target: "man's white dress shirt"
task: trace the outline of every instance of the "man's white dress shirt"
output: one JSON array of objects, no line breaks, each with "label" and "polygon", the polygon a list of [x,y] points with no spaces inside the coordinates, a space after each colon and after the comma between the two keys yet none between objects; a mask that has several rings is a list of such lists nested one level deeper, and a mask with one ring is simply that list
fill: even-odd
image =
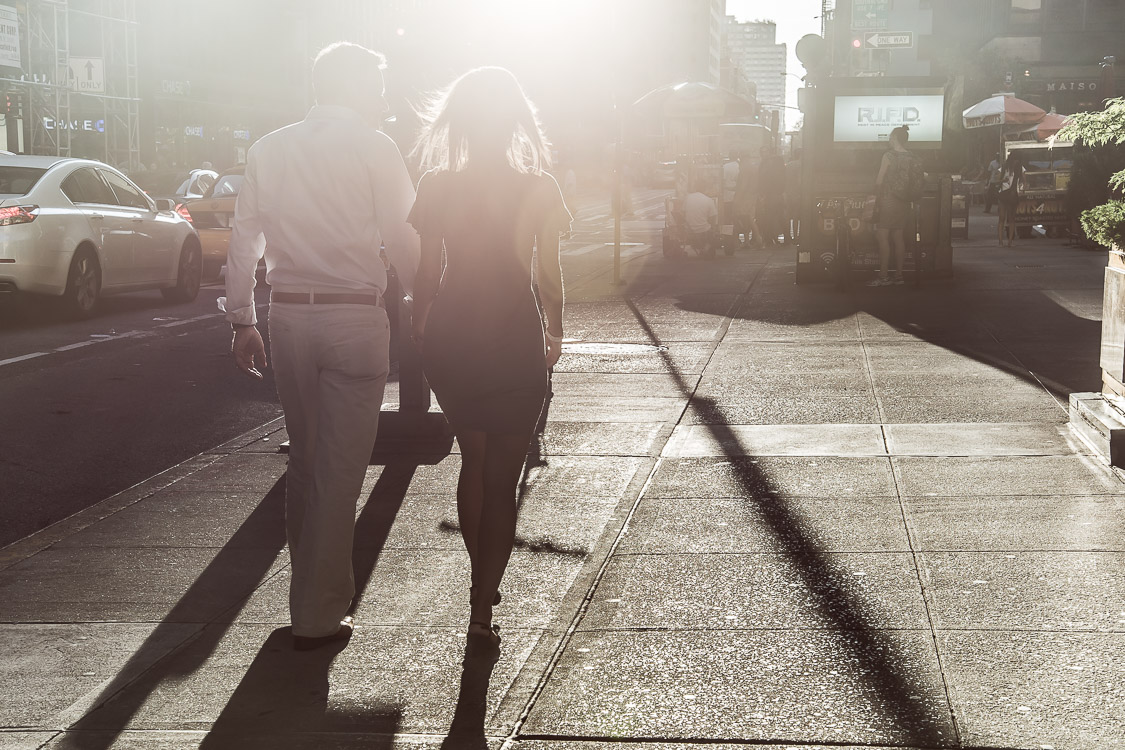
[{"label": "man's white dress shirt", "polygon": [[692,192],[685,197],[683,207],[685,223],[690,232],[697,234],[710,231],[717,220],[718,212],[714,200],[702,192]]},{"label": "man's white dress shirt", "polygon": [[733,202],[739,178],[740,165],[738,161],[732,160],[724,164],[722,168],[723,200],[725,203]]},{"label": "man's white dress shirt", "polygon": [[219,298],[219,306],[231,323],[252,324],[257,322],[253,293],[256,268],[264,253],[267,283],[276,291],[384,293],[387,283],[386,270],[379,253],[381,240],[406,292],[411,292],[419,258],[419,236],[406,220],[415,198],[413,185],[397,146],[389,137],[366,124],[357,112],[344,106],[314,105],[304,120],[266,135],[249,150],[244,182],[238,195],[227,261],[226,296]]}]

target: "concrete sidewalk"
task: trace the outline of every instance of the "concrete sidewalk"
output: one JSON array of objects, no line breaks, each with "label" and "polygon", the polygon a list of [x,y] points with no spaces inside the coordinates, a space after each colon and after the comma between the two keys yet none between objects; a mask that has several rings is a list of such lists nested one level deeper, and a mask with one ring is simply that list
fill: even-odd
[{"label": "concrete sidewalk", "polygon": [[[292,652],[287,633],[288,558],[281,524],[285,459],[275,451],[284,427],[277,422],[190,461],[0,552],[0,748],[335,748],[404,746],[574,748],[624,741],[665,747],[703,742],[811,747],[1125,748],[1125,483],[1070,435],[1065,404],[1070,391],[1096,390],[1103,255],[1040,239],[997,249],[987,217],[973,217],[972,239],[956,249],[954,277],[911,287],[795,287],[791,251],[751,251],[713,261],[666,261],[654,252],[631,255],[623,291],[596,274],[568,286],[567,335],[573,338],[555,376],[555,396],[523,490],[518,543],[495,616],[504,637],[502,657],[492,670],[461,669],[469,580],[453,502],[459,456],[396,458],[370,468],[357,527],[358,629],[345,651]],[[652,242],[650,222],[638,221],[630,238]]]}]

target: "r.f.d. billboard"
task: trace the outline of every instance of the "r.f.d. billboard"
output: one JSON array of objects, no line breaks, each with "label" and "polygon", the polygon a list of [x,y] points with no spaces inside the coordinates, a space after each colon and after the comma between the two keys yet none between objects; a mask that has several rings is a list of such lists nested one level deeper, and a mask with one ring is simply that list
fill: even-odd
[{"label": "r.f.d. billboard", "polygon": [[833,132],[833,140],[837,143],[869,144],[886,143],[892,130],[905,125],[910,129],[910,143],[936,145],[941,144],[944,113],[944,97],[940,94],[894,95],[873,94],[835,96]]}]

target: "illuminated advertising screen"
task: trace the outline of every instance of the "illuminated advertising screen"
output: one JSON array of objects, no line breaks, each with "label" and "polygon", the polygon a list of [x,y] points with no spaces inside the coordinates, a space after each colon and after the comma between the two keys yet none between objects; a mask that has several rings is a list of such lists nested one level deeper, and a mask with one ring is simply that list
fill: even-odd
[{"label": "illuminated advertising screen", "polygon": [[892,129],[905,125],[909,127],[910,134],[909,141],[911,147],[925,146],[941,147],[944,113],[944,97],[942,93],[896,93],[880,93],[849,95],[839,95],[835,97],[833,132],[833,141],[838,144],[887,144]]}]

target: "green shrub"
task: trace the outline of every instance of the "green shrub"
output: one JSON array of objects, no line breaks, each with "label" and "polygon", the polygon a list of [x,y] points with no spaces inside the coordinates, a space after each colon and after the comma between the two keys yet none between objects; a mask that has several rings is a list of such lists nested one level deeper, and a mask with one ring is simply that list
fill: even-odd
[{"label": "green shrub", "polygon": [[1125,246],[1125,145],[1125,98],[1108,100],[1104,110],[1074,114],[1072,121],[1058,133],[1058,139],[1075,141],[1077,149],[1081,149],[1075,159],[1075,172],[1070,193],[1070,205],[1080,212],[1080,222],[1088,238],[1107,247],[1111,245]]},{"label": "green shrub", "polygon": [[1114,245],[1125,248],[1125,201],[1114,199],[1105,203],[1083,211],[1080,217],[1080,221],[1087,237],[1101,245],[1108,247]]}]

